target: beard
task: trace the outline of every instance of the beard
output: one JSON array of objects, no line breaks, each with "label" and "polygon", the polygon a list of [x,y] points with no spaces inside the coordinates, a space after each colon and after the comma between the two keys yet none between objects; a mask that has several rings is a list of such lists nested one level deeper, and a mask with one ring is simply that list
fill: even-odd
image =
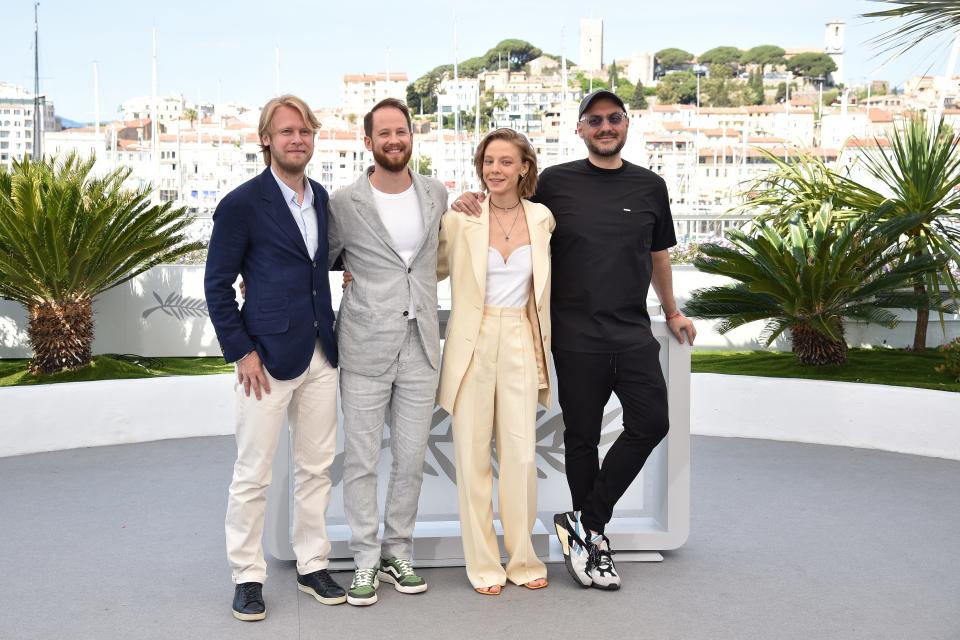
[{"label": "beard", "polygon": [[602,148],[598,146],[591,140],[585,138],[584,141],[586,146],[590,152],[599,157],[610,157],[618,155],[622,150],[625,145],[626,138],[622,136],[618,143],[613,148]]},{"label": "beard", "polygon": [[393,172],[400,172],[407,166],[412,156],[412,147],[406,146],[401,157],[396,159],[387,156],[385,148],[380,149],[374,148],[373,153],[376,164],[388,171]]},{"label": "beard", "polygon": [[312,152],[307,152],[302,157],[281,155],[279,154],[271,153],[271,164],[275,165],[284,171],[295,174],[303,172],[308,164],[312,156]]}]

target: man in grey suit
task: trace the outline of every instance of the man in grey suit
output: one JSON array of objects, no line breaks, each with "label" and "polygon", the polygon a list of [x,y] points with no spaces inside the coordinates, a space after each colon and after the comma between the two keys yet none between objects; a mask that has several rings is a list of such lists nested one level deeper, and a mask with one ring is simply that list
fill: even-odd
[{"label": "man in grey suit", "polygon": [[[440,182],[408,170],[412,149],[412,125],[406,104],[389,98],[378,103],[364,118],[365,145],[376,161],[355,183],[338,191],[331,197],[329,225],[330,267],[341,257],[354,279],[344,292],[336,325],[339,352],[341,405],[344,417],[344,508],[352,533],[351,544],[357,568],[346,599],[351,605],[375,604],[380,579],[394,584],[401,593],[425,592],[428,584],[412,570],[412,538],[422,481],[422,469],[435,402],[440,358],[436,271],[439,221],[447,206],[447,191]],[[383,540],[378,542],[377,465],[380,455],[385,415],[390,425],[392,465],[386,499]]]}]

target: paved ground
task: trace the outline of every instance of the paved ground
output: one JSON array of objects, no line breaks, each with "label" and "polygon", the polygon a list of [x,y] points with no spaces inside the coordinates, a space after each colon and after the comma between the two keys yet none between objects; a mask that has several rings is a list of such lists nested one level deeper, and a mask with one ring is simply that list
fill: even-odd
[{"label": "paved ground", "polygon": [[0,459],[0,563],[3,579],[0,639],[100,639],[387,638],[513,638],[517,637],[741,640],[752,639],[959,639],[960,628],[960,463],[863,450],[751,440],[698,437],[693,438],[693,523],[689,543],[658,564],[621,564],[625,585],[621,592],[607,593],[574,587],[561,565],[550,565],[551,587],[534,593],[510,586],[497,598],[474,595],[459,568],[424,570],[431,589],[424,595],[405,596],[383,588],[381,602],[371,608],[325,607],[295,590],[293,563],[272,562],[267,590],[268,619],[260,624],[240,623],[230,617],[231,587],[223,549],[222,523],[233,452],[230,437],[191,439],[60,452]]}]

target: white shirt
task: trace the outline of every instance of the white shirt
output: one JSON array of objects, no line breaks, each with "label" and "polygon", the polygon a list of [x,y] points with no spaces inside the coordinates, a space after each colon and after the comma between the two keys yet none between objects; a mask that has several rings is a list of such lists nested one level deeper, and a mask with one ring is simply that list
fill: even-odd
[{"label": "white shirt", "polygon": [[318,247],[318,225],[314,205],[314,195],[309,182],[304,176],[304,195],[302,204],[298,203],[297,193],[280,179],[271,166],[271,173],[276,181],[283,195],[285,201],[300,231],[309,254],[312,259],[315,255]]},{"label": "white shirt", "polygon": [[530,245],[524,245],[514,250],[505,262],[500,252],[493,247],[489,247],[485,301],[487,305],[506,307],[525,307],[528,301],[532,276],[532,254]]},{"label": "white shirt", "polygon": [[[398,253],[409,267],[415,256],[415,252],[420,245],[424,235],[423,218],[420,210],[420,206],[413,183],[407,190],[397,194],[385,193],[378,190],[371,183],[371,187],[378,213],[391,238]],[[416,317],[414,305],[411,292],[408,318],[412,319]]]}]

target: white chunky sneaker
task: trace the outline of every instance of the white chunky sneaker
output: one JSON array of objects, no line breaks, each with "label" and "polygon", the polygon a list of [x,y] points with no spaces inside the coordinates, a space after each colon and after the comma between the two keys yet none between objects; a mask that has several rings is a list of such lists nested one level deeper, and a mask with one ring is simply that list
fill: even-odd
[{"label": "white chunky sneaker", "polygon": [[586,571],[592,582],[590,586],[605,590],[618,590],[622,584],[611,556],[615,553],[610,548],[609,539],[600,533],[589,537],[587,544],[588,548],[588,559]]},{"label": "white chunky sneaker", "polygon": [[554,522],[568,571],[577,583],[584,587],[591,587],[592,579],[587,570],[589,558],[588,546],[582,538],[583,530],[579,520],[579,514],[575,512],[567,512],[554,515]]}]

